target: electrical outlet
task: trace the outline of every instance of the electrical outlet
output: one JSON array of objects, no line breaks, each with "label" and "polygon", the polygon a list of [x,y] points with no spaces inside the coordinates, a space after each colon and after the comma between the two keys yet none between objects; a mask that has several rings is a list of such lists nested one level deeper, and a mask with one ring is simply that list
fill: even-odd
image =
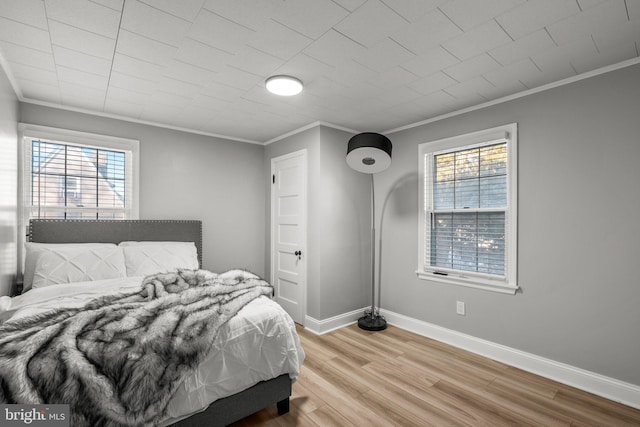
[{"label": "electrical outlet", "polygon": [[460,315],[464,316],[466,312],[465,307],[465,303],[461,301],[456,301],[456,312],[459,316]]}]

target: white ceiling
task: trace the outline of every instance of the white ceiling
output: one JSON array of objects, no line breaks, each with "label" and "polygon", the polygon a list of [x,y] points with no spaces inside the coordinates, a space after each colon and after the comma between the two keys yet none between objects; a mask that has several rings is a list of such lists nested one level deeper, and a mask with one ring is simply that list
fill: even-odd
[{"label": "white ceiling", "polygon": [[[318,121],[358,131],[382,132],[640,57],[640,0],[138,0],[0,0],[0,59],[21,101],[50,104],[255,142],[264,142]],[[265,91],[264,80],[273,74],[291,74],[305,82],[305,91],[296,97],[278,97]]]}]

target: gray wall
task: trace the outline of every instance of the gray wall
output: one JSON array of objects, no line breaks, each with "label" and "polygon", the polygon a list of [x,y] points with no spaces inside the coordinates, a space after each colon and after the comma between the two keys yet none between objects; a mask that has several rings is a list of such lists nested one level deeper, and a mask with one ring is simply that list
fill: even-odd
[{"label": "gray wall", "polygon": [[[306,148],[308,161],[308,238],[306,251],[307,271],[307,315],[319,321],[360,308],[370,303],[370,263],[369,259],[370,219],[369,177],[349,169],[345,160],[347,142],[352,134],[323,126],[318,126],[288,137],[265,147],[265,181],[269,182],[271,159]],[[270,265],[270,188],[267,184],[265,228],[267,232],[265,251],[265,264]]]},{"label": "gray wall", "polygon": [[[389,135],[394,145],[394,159],[390,169],[376,176],[378,200],[391,191],[385,219],[384,261],[382,267],[382,307],[404,315],[631,383],[640,385],[640,283],[637,266],[640,249],[640,110],[640,65],[630,67],[501,104]],[[519,125],[518,281],[523,291],[513,296],[421,280],[416,277],[418,240],[417,230],[418,212],[418,144],[429,141],[501,125],[513,122]],[[455,300],[466,302],[467,316],[455,315]]]},{"label": "gray wall", "polygon": [[[392,168],[375,176],[378,219],[386,201],[385,218],[378,231],[383,234],[382,307],[398,313],[635,384],[640,384],[640,340],[636,329],[640,323],[640,288],[635,266],[640,252],[640,190],[640,123],[638,112],[640,69],[637,65],[505,103],[390,135],[394,145]],[[216,270],[239,266],[269,277],[269,188],[270,158],[307,147],[309,166],[309,282],[307,314],[322,320],[369,304],[368,250],[367,240],[369,224],[368,177],[346,169],[343,149],[350,135],[320,126],[262,147],[21,103],[21,121],[141,140],[141,218],[195,218],[204,220],[205,267]],[[513,296],[419,280],[416,276],[418,238],[417,233],[418,143],[511,123],[519,123],[519,283],[523,291]],[[4,77],[0,76],[1,217],[0,252],[15,254],[15,144],[16,101]],[[4,262],[0,263],[1,287],[15,271],[15,260]],[[467,303],[467,316],[455,314],[456,299]]]},{"label": "gray wall", "polygon": [[197,219],[203,221],[203,267],[215,271],[221,271],[232,268],[245,268],[259,275],[265,275],[264,254],[264,217],[263,150],[262,146],[199,135],[30,104],[20,103],[20,121],[29,123],[140,140],[140,219]]},{"label": "gray wall", "polygon": [[370,304],[371,284],[371,256],[370,181],[371,175],[357,172],[348,167],[346,160],[346,152],[348,140],[353,134],[327,127],[321,125],[320,161],[320,186],[317,190],[318,206],[321,216],[317,232],[321,234],[320,244],[320,260],[321,265],[319,281],[322,291],[320,297],[321,310],[319,319],[324,319],[362,308]]},{"label": "gray wall", "polygon": [[18,100],[2,68],[0,66],[0,295],[10,295],[17,270],[17,177],[17,133],[18,111]]}]

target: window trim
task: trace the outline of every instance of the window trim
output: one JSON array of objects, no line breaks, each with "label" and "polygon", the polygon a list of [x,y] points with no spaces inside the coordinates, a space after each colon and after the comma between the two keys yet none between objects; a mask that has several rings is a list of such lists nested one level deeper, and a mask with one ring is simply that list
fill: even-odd
[{"label": "window trim", "polygon": [[[19,225],[21,230],[25,230],[25,233],[19,233],[18,252],[19,259],[23,261],[23,249],[28,233],[28,223],[30,208],[27,203],[30,198],[30,179],[26,177],[30,171],[29,167],[31,150],[30,143],[31,139],[41,138],[45,140],[58,141],[62,143],[77,144],[94,148],[124,151],[131,154],[127,156],[127,161],[131,161],[131,167],[127,173],[127,179],[130,179],[131,198],[127,200],[131,203],[128,219],[139,219],[139,195],[140,145],[138,140],[117,137],[51,127],[26,123],[18,123],[19,137],[18,155],[19,205]],[[108,212],[108,207],[102,209]]]},{"label": "window trim", "polygon": [[[419,157],[419,204],[418,227],[419,231],[418,266],[416,273],[420,279],[480,289],[509,294],[514,294],[518,291],[517,276],[517,146],[517,122],[479,131],[422,143],[418,145]],[[489,274],[442,268],[434,268],[427,264],[426,257],[429,252],[429,219],[427,215],[429,202],[433,193],[433,184],[430,175],[431,166],[427,161],[427,155],[431,158],[435,155],[451,151],[487,145],[503,140],[507,141],[507,206],[506,211],[505,242],[506,248],[505,255],[505,277],[498,277]]]},{"label": "window trim", "polygon": [[[139,141],[130,139],[44,126],[24,123],[19,123],[20,136],[19,159],[19,175],[22,187],[20,204],[22,211],[22,217],[25,221],[28,213],[24,211],[28,209],[26,202],[30,196],[29,181],[26,177],[26,169],[29,161],[26,157],[30,154],[31,150],[28,142],[32,139],[41,138],[45,140],[56,141],[63,143],[76,144],[93,148],[124,151],[132,154],[126,158],[131,164],[131,168],[127,172],[127,179],[131,181],[131,198],[127,200],[131,204],[129,219],[139,219]],[[108,211],[108,207],[102,210]]]}]

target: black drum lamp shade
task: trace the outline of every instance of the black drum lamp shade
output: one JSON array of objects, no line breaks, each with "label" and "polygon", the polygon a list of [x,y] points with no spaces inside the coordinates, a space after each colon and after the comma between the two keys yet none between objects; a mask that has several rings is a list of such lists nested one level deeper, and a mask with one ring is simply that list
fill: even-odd
[{"label": "black drum lamp shade", "polygon": [[389,167],[391,163],[392,143],[386,136],[377,133],[369,132],[364,132],[354,136],[349,140],[346,160],[348,165],[353,169],[359,172],[373,174],[383,171]]}]

